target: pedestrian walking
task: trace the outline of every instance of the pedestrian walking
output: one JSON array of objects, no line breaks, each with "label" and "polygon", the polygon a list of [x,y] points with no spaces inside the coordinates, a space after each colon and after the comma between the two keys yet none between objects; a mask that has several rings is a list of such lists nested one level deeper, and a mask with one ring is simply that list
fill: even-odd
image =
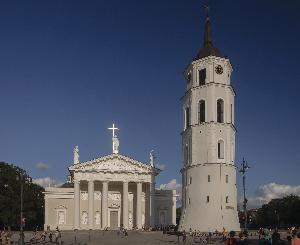
[{"label": "pedestrian walking", "polygon": [[187,234],[185,230],[182,232],[183,240],[184,245],[186,242]]},{"label": "pedestrian walking", "polygon": [[53,243],[53,239],[52,241],[53,238],[53,235],[51,231],[49,233],[49,239],[50,243]]}]

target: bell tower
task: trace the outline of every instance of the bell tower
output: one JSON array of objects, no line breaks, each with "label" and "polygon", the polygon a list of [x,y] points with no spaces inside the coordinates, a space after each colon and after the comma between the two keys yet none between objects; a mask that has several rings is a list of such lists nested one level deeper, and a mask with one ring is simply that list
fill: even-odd
[{"label": "bell tower", "polygon": [[208,14],[205,21],[204,36],[203,45],[197,55],[185,70],[184,74],[186,82],[186,90],[184,95],[181,99],[183,116],[182,147],[183,159],[183,165],[181,170],[182,176],[182,212],[179,226],[179,230],[189,230],[210,231],[215,230],[222,231],[223,227],[227,230],[240,230],[237,207],[236,167],[235,166],[235,136],[236,132],[234,119],[234,102],[235,92],[230,83],[230,79],[232,71],[232,67],[229,59],[223,56],[218,49],[213,46],[211,23]]}]

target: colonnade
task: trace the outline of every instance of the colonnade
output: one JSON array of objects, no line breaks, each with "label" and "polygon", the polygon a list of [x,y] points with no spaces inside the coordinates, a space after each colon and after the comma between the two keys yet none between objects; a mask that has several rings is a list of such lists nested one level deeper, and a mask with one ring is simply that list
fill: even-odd
[{"label": "colonnade", "polygon": [[[108,226],[108,191],[109,181],[102,181],[102,187],[101,210],[101,228],[103,229]],[[123,224],[124,228],[129,229],[129,208],[128,191],[128,187],[129,183],[126,181],[122,182],[123,187],[122,196],[123,196],[121,204],[122,210],[122,216]],[[74,179],[74,229],[80,229],[80,181]],[[94,180],[88,180],[88,229],[94,229]],[[136,184],[136,225],[138,229],[142,229],[142,182],[135,182]],[[149,195],[150,201],[149,205],[150,219],[150,224],[153,228],[154,224],[154,218],[155,214],[154,201],[155,183],[150,183],[150,190]]]}]

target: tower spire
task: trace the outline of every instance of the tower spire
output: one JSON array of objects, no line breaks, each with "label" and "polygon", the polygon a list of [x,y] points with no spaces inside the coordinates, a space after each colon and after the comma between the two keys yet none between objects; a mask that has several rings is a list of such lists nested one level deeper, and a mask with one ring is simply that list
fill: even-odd
[{"label": "tower spire", "polygon": [[198,53],[195,59],[193,60],[196,60],[210,56],[223,57],[219,50],[213,46],[212,33],[211,23],[209,13],[209,9],[210,9],[208,5],[203,5],[203,6],[205,10],[205,20],[203,42],[203,46]]},{"label": "tower spire", "polygon": [[204,4],[206,5],[203,5],[205,13],[206,18],[205,21],[204,37],[204,41],[203,46],[212,46],[212,42],[211,25],[209,16],[209,12],[210,8],[208,4]]},{"label": "tower spire", "polygon": [[212,43],[212,37],[211,26],[210,19],[208,13],[207,13],[205,22],[204,37],[204,41],[203,45],[204,47],[208,46],[210,46],[208,47],[213,46]]}]

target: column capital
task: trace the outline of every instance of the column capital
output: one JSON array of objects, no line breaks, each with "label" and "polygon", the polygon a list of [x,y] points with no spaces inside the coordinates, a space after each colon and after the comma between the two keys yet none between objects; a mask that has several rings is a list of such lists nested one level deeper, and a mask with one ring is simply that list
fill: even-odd
[{"label": "column capital", "polygon": [[74,180],[73,183],[76,184],[80,184],[80,180]]}]

